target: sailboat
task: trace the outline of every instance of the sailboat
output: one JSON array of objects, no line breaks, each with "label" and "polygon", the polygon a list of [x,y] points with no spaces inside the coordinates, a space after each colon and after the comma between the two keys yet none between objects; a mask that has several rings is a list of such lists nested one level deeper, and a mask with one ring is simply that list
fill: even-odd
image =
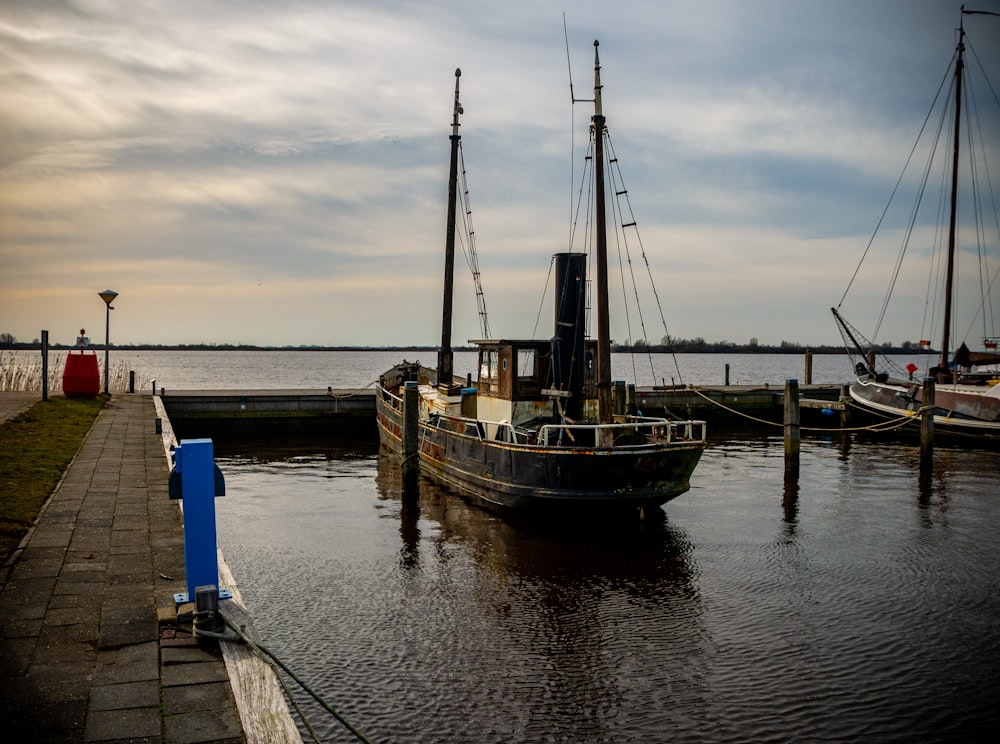
[{"label": "sailboat", "polygon": [[[595,40],[594,103],[591,131],[594,141],[595,205],[594,209],[597,316],[597,339],[586,337],[587,253],[568,251],[554,255],[556,289],[553,337],[544,340],[492,339],[473,341],[478,350],[477,379],[455,380],[451,336],[459,129],[459,73],[457,69],[452,123],[442,333],[436,369],[404,361],[382,375],[376,387],[377,420],[382,449],[405,458],[419,458],[419,472],[486,506],[526,513],[564,516],[646,512],[689,490],[690,479],[706,445],[705,422],[651,417],[616,409],[612,396],[603,141],[606,131],[601,98],[600,61]],[[407,386],[419,412],[407,436],[406,403]]]},{"label": "sailboat", "polygon": [[[957,294],[956,261],[960,246],[958,240],[958,202],[966,44],[964,15],[1000,15],[992,12],[965,10],[963,5],[955,54],[952,91],[954,104],[950,163],[950,183],[947,238],[942,291],[943,316],[939,356],[927,356],[934,361],[923,377],[934,380],[934,434],[978,444],[1000,445],[1000,356],[997,352],[997,337],[984,330],[981,350],[971,350],[964,340],[953,350],[954,313]],[[853,362],[857,379],[849,385],[850,402],[855,408],[880,422],[886,428],[915,429],[924,405],[924,381],[915,375],[919,368],[911,362],[905,371],[894,369],[890,359],[877,359],[873,345],[833,307],[832,311]],[[979,306],[979,311],[986,320],[992,306],[987,296]],[[998,273],[988,276],[980,282],[987,290],[997,281]],[[930,347],[931,340],[920,340],[920,347]],[[980,244],[980,254],[985,255],[984,247]]]}]

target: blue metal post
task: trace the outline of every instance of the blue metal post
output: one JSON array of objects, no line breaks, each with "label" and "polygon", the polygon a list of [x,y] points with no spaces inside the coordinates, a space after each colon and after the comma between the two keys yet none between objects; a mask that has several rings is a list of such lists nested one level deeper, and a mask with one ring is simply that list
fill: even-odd
[{"label": "blue metal post", "polygon": [[[180,476],[180,496],[183,508],[187,594],[174,595],[178,604],[193,601],[198,587],[219,585],[218,570],[216,520],[214,500],[217,494],[212,439],[183,440],[174,450],[175,473]],[[229,598],[232,594],[227,590],[219,589],[219,598]],[[172,493],[172,497],[176,498],[178,494]]]}]

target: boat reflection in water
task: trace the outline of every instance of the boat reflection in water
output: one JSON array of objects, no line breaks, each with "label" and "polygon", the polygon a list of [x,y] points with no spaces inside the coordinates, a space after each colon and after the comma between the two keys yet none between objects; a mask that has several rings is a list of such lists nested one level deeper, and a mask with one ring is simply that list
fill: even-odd
[{"label": "boat reflection in water", "polygon": [[[627,719],[630,738],[647,736],[652,741],[672,730],[691,730],[690,716],[711,696],[703,681],[709,676],[708,641],[700,598],[693,579],[692,547],[683,532],[669,523],[661,509],[657,518],[606,523],[533,522],[492,514],[425,477],[406,494],[398,465],[390,456],[380,454],[376,482],[379,501],[399,518],[399,566],[421,583],[429,573],[466,571],[475,584],[471,606],[457,607],[459,614],[447,619],[445,646],[465,646],[457,663],[468,666],[463,683],[435,695],[436,704],[449,708],[452,695],[477,708],[494,692],[506,700],[502,707],[504,722],[491,722],[514,740],[542,740],[556,732],[565,741],[613,740]],[[671,700],[652,691],[671,689]],[[688,701],[682,709],[675,706],[678,699]],[[508,740],[485,736],[484,741]],[[474,567],[461,560],[471,557]]]},{"label": "boat reflection in water", "polygon": [[400,532],[402,539],[402,561],[415,566],[419,560],[420,524],[421,520],[433,520],[445,533],[473,543],[476,557],[502,574],[525,575],[573,580],[583,578],[596,584],[606,582],[631,591],[655,583],[658,593],[692,596],[694,592],[690,585],[691,571],[688,563],[691,547],[681,531],[669,524],[663,511],[658,509],[643,520],[624,519],[616,521],[585,519],[567,521],[565,517],[543,521],[536,515],[519,518],[508,513],[498,516],[473,504],[425,477],[409,490],[405,488],[397,460],[391,455],[379,454],[376,487],[380,499],[400,501]]}]

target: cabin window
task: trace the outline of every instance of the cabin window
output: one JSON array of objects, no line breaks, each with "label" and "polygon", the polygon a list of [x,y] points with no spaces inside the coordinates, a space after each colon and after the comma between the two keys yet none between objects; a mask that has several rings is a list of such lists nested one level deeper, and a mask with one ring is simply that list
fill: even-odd
[{"label": "cabin window", "polygon": [[498,383],[498,351],[495,349],[482,349],[480,353],[479,386],[483,392],[496,392]]},{"label": "cabin window", "polygon": [[520,349],[517,353],[517,372],[518,382],[525,382],[537,379],[538,375],[537,370],[537,357],[536,350],[532,349]]}]

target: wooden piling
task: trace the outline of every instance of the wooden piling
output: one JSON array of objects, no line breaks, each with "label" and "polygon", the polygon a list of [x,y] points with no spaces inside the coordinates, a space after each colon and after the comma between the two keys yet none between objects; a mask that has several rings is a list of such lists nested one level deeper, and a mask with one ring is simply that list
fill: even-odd
[{"label": "wooden piling", "polygon": [[418,439],[419,435],[418,419],[419,415],[419,398],[418,383],[414,381],[407,381],[404,386],[403,413],[404,419],[402,437],[403,452],[402,473],[405,480],[414,478],[419,471]]},{"label": "wooden piling", "polygon": [[922,407],[920,429],[920,463],[922,468],[929,468],[932,463],[934,432],[935,382],[933,377],[924,377],[921,403]]},{"label": "wooden piling", "polygon": [[725,363],[725,370],[724,383],[727,388],[730,384],[730,363]]},{"label": "wooden piling", "polygon": [[41,330],[41,337],[42,373],[42,401],[49,401],[48,390],[48,361],[49,339],[49,334],[48,330]]},{"label": "wooden piling", "polygon": [[842,385],[839,401],[842,405],[840,412],[840,426],[843,430],[851,426],[851,400],[849,390],[849,385]]},{"label": "wooden piling", "polygon": [[800,410],[798,380],[788,379],[785,384],[784,397],[784,434],[785,464],[786,468],[798,468],[800,448]]},{"label": "wooden piling", "polygon": [[810,350],[805,350],[805,357],[804,382],[805,385],[812,385],[813,356],[813,352]]},{"label": "wooden piling", "polygon": [[614,405],[614,412],[618,415],[624,415],[626,411],[626,385],[625,381],[615,381],[611,384],[613,385]]}]

